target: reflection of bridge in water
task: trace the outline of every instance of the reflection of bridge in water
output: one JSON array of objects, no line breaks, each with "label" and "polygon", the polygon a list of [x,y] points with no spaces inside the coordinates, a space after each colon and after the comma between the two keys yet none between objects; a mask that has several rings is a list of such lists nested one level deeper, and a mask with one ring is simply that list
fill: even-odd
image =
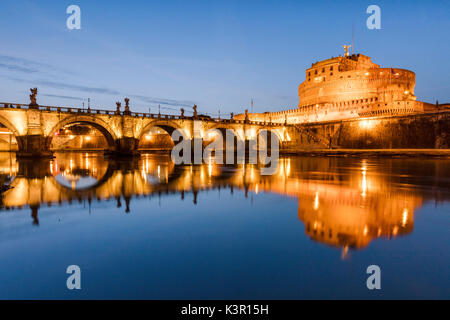
[{"label": "reflection of bridge in water", "polygon": [[0,157],[0,170],[2,174],[12,176],[11,188],[3,193],[0,210],[11,210],[30,206],[34,223],[38,225],[38,209],[43,206],[61,205],[85,200],[89,202],[116,199],[118,207],[125,201],[125,211],[130,212],[130,202],[133,197],[147,197],[179,194],[183,200],[186,193],[192,193],[195,204],[200,191],[215,189],[243,190],[246,196],[250,193],[270,192],[298,199],[298,217],[305,225],[306,232],[313,240],[339,247],[361,248],[367,246],[373,238],[392,237],[413,232],[414,210],[421,207],[424,200],[434,199],[438,201],[450,199],[449,194],[441,191],[450,189],[450,183],[438,178],[450,176],[450,163],[437,160],[379,160],[381,167],[376,167],[370,160],[329,158],[281,158],[276,174],[269,176],[260,175],[258,165],[246,165],[226,166],[213,163],[193,166],[174,166],[167,155],[149,155],[129,161],[112,161],[91,153],[58,154],[55,159],[39,161],[16,161],[13,154],[3,153]]}]

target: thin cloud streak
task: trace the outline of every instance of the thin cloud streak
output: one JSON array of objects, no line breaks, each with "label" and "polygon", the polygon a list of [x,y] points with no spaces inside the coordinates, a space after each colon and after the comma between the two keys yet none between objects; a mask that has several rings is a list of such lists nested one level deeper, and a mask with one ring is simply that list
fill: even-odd
[{"label": "thin cloud streak", "polygon": [[28,73],[44,72],[55,72],[58,74],[76,75],[77,74],[71,71],[48,64],[43,63],[23,58],[4,55],[0,55],[0,67],[4,67],[11,71],[16,71]]},{"label": "thin cloud streak", "polygon": [[15,71],[27,73],[35,73],[39,71],[36,69],[25,67],[13,64],[3,63],[0,62],[0,68],[6,69],[9,71]]},{"label": "thin cloud streak", "polygon": [[57,98],[64,99],[80,101],[84,101],[86,100],[85,98],[69,96],[62,95],[46,94],[41,94],[41,96]]},{"label": "thin cloud streak", "polygon": [[171,106],[186,107],[191,107],[196,103],[189,101],[183,101],[185,100],[180,101],[171,99],[167,99],[137,95],[130,95],[130,97],[134,98],[139,99],[144,102],[149,103],[165,105]]}]

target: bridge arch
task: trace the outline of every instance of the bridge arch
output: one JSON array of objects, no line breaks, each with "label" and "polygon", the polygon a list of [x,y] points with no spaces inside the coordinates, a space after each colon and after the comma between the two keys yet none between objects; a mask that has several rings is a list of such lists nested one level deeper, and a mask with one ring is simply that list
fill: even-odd
[{"label": "bridge arch", "polygon": [[172,133],[176,130],[179,130],[182,134],[185,139],[190,139],[190,135],[188,131],[184,128],[175,122],[174,121],[158,119],[159,120],[156,120],[152,121],[143,127],[137,137],[138,140],[141,140],[144,135],[151,129],[154,127],[158,127],[162,129],[168,133],[171,137]]},{"label": "bridge arch", "polygon": [[2,115],[0,115],[0,124],[7,128],[7,129],[11,131],[12,134],[16,139],[19,151],[20,150],[21,150],[23,146],[22,140],[19,138],[20,134],[19,132],[13,124],[6,118]]},{"label": "bridge arch", "polygon": [[[184,127],[175,121],[173,121],[162,119],[158,119],[152,121],[148,123],[142,128],[137,136],[138,145],[138,149],[143,150],[152,150],[167,151],[172,150],[175,144],[175,141],[173,141],[172,135],[177,129],[181,134],[184,140],[190,140],[190,132]],[[159,130],[161,128],[162,132]]]},{"label": "bridge arch", "polygon": [[73,124],[81,124],[88,125],[93,127],[102,133],[106,140],[110,150],[114,150],[116,147],[116,140],[119,138],[109,124],[99,118],[95,118],[87,116],[75,116],[64,119],[56,124],[50,131],[46,139],[46,147],[50,148],[52,141],[54,136],[58,131],[66,126]]},{"label": "bridge arch", "polygon": [[208,128],[208,130],[219,130],[225,139],[227,130],[230,130],[237,141],[241,141],[239,142],[245,141],[244,136],[245,138],[245,133],[243,129],[244,128],[237,127],[239,128],[233,127],[224,123],[219,123],[213,125]]},{"label": "bridge arch", "polygon": [[[285,139],[283,138],[283,134],[280,130],[272,128],[260,128],[261,129],[257,130],[258,148],[267,148],[270,150],[272,147],[272,142],[271,137],[273,136],[276,138],[279,149],[282,145],[282,143]],[[267,132],[267,135],[265,137],[261,134],[264,132]],[[262,145],[260,144],[263,143]]]},{"label": "bridge arch", "polygon": [[282,132],[281,133],[279,129],[271,128],[261,128],[257,130],[257,135],[259,136],[262,132],[266,131],[271,134],[274,134],[280,143],[285,140],[284,139]]}]

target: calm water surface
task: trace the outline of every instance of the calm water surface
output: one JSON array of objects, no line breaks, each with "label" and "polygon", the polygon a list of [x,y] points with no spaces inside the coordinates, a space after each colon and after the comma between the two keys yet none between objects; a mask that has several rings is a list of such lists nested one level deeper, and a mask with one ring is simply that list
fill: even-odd
[{"label": "calm water surface", "polygon": [[[261,176],[256,165],[234,166],[174,166],[167,155],[146,155],[135,161],[108,161],[99,154],[89,153],[57,154],[55,160],[20,162],[7,152],[0,156],[0,178],[11,188],[3,192],[0,207],[0,298],[78,299],[84,298],[234,299],[366,298],[450,298],[450,160],[288,157],[281,159],[277,173],[271,176]],[[373,263],[381,267],[382,290],[371,291],[366,288],[366,268]],[[73,264],[81,266],[82,289],[69,291],[66,287],[66,267]]]}]

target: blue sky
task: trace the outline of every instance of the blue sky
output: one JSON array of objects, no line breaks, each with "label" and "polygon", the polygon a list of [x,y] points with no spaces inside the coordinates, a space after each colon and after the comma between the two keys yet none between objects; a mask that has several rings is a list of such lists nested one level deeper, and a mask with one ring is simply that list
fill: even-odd
[{"label": "blue sky", "polygon": [[[351,43],[352,25],[354,25],[356,52],[371,56],[373,61],[383,66],[411,69],[416,73],[416,94],[419,100],[450,102],[449,59],[450,1],[348,1],[186,1],[86,1],[12,1],[2,0],[0,4],[0,101],[28,103],[29,87],[39,87],[38,103],[49,105],[79,106],[90,97],[92,106],[113,110],[115,101],[130,97],[132,110],[157,112],[158,103],[163,113],[177,113],[182,106],[188,111],[195,102],[201,112],[216,115],[220,109],[222,114],[243,112],[254,98],[254,112],[272,111],[296,107],[298,102],[297,87],[304,79],[304,70],[314,62],[344,53],[341,45]],[[66,9],[71,3],[81,7],[81,30],[67,30],[66,25]],[[381,30],[369,30],[366,26],[366,9],[371,3],[381,7]]]}]

